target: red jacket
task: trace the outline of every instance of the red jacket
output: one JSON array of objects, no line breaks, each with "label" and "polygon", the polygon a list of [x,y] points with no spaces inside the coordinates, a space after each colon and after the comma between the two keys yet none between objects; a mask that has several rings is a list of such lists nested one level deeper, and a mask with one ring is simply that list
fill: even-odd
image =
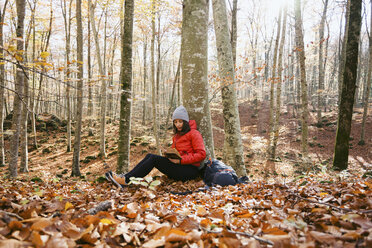
[{"label": "red jacket", "polygon": [[206,152],[204,144],[203,139],[199,131],[196,130],[197,126],[195,120],[190,120],[189,123],[191,130],[187,133],[181,136],[182,135],[177,134],[173,136],[173,141],[172,148],[176,148],[180,154],[182,158],[181,160],[181,164],[191,164],[196,166],[200,166],[200,162],[204,160],[206,156]]}]

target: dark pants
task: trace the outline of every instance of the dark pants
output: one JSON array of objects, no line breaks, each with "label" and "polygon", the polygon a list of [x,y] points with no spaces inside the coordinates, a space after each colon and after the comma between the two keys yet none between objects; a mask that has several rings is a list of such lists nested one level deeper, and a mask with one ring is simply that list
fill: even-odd
[{"label": "dark pants", "polygon": [[193,165],[184,165],[172,163],[169,159],[158,155],[151,154],[147,154],[144,159],[137,164],[132,170],[125,175],[125,179],[128,184],[130,177],[138,177],[142,178],[149,174],[155,166],[160,172],[166,175],[170,178],[176,180],[184,181],[194,179],[199,175],[199,171],[197,167]]}]

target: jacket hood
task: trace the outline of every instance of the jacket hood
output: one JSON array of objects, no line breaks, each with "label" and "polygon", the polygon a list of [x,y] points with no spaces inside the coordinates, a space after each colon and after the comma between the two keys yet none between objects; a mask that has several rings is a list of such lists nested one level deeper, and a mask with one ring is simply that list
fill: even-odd
[{"label": "jacket hood", "polygon": [[195,120],[191,120],[190,119],[189,124],[191,130],[194,129],[196,130],[197,129],[197,125]]}]

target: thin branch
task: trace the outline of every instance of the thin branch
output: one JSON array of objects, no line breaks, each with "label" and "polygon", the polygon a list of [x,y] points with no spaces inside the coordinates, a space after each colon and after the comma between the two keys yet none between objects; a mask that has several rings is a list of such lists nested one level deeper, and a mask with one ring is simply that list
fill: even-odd
[{"label": "thin branch", "polygon": [[[242,232],[234,231],[226,229],[227,232],[232,234],[236,234],[250,237],[255,239],[260,242],[265,243],[270,245],[274,245],[274,243],[273,242],[269,240],[263,239],[253,234],[248,233],[246,232]],[[202,227],[202,229],[209,233],[220,234],[223,232],[221,231],[211,231],[206,229]]]}]

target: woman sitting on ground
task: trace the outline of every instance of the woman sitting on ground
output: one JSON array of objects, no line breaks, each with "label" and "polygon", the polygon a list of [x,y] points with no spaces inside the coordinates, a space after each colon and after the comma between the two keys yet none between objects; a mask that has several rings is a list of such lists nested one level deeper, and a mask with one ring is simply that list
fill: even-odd
[{"label": "woman sitting on ground", "polygon": [[202,136],[196,128],[197,128],[195,120],[189,120],[189,116],[186,109],[182,106],[179,106],[174,112],[172,117],[174,134],[172,148],[175,148],[179,153],[182,159],[173,159],[153,154],[147,154],[144,159],[137,164],[132,170],[127,173],[119,176],[111,171],[105,173],[106,178],[121,188],[129,182],[131,177],[144,177],[150,173],[154,167],[156,168],[161,172],[166,175],[171,179],[183,181],[190,180],[197,178],[199,174],[199,169],[200,163],[206,158],[206,152]]}]

